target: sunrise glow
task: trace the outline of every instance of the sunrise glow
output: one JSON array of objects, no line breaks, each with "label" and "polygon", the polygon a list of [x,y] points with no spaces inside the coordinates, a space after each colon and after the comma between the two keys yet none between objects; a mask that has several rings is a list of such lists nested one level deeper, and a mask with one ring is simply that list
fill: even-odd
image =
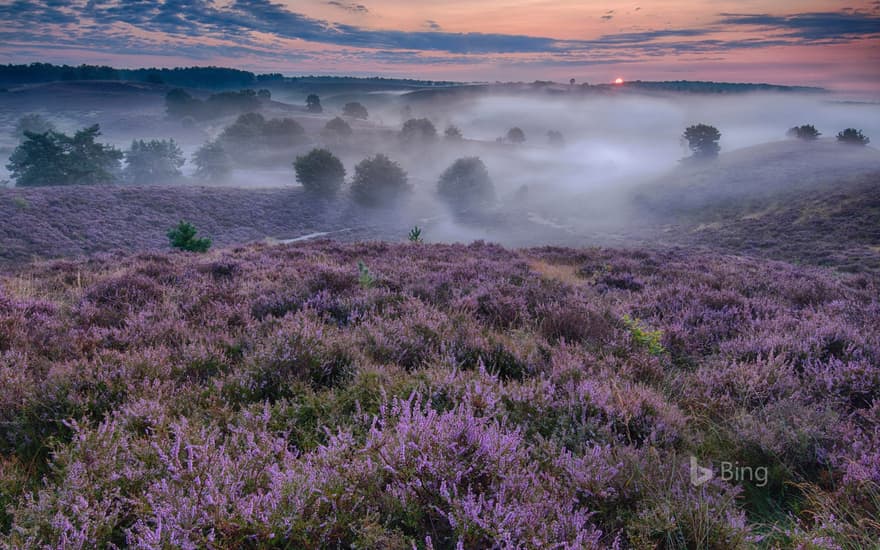
[{"label": "sunrise glow", "polygon": [[313,0],[208,0],[191,4],[166,0],[138,3],[116,0],[55,2],[48,0],[0,1],[0,51],[8,63],[43,61],[75,65],[85,62],[129,67],[199,65],[234,66],[252,71],[291,74],[351,74],[363,76],[399,76],[466,81],[603,81],[602,74],[624,68],[638,73],[641,80],[771,81],[781,84],[821,86],[880,94],[880,71],[876,71],[880,46],[880,3],[873,0],[855,0],[842,8],[838,0],[783,0],[765,5],[728,0],[698,1],[666,0],[641,4],[623,0],[596,2],[513,0],[485,0],[478,2],[454,0],[417,5],[405,0],[335,1]]}]

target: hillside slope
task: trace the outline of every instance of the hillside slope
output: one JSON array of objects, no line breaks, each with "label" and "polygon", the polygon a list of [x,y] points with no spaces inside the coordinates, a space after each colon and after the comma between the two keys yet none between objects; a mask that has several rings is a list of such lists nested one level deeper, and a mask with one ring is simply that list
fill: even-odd
[{"label": "hillside slope", "polygon": [[268,238],[287,239],[318,232],[343,231],[338,238],[402,238],[405,224],[391,232],[384,229],[385,222],[407,223],[404,216],[389,220],[379,216],[374,218],[346,200],[328,201],[309,196],[299,187],[255,189],[189,186],[60,186],[33,188],[0,189],[0,265],[19,266],[34,258],[66,258],[116,250],[139,251],[168,249],[166,231],[181,220],[189,221],[221,246],[262,240]]},{"label": "hillside slope", "polygon": [[[880,537],[870,499],[880,497],[880,306],[877,289],[866,279],[770,262],[709,254],[545,248],[516,252],[480,243],[466,246],[319,243],[292,246],[253,246],[202,254],[147,254],[35,265],[21,275],[0,280],[0,547],[51,547],[326,547],[402,548],[571,547],[690,547],[794,547],[815,540],[861,548]],[[689,454],[720,472],[721,461],[757,469],[757,478],[714,479],[698,488],[689,481]]]}]

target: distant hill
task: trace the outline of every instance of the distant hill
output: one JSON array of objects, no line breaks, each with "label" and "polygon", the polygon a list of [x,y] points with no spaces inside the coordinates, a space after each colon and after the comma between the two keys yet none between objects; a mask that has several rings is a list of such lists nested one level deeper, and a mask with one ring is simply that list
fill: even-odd
[{"label": "distant hill", "polygon": [[828,91],[819,87],[790,86],[761,83],[737,83],[702,81],[689,81],[685,80],[675,81],[644,81],[639,80],[626,82],[622,84],[604,84],[599,86],[606,88],[617,88],[659,91],[666,91],[707,94],[723,94],[761,92],[825,93]]},{"label": "distant hill", "polygon": [[439,82],[411,79],[377,78],[363,78],[343,76],[309,76],[287,77],[278,73],[260,74],[236,69],[216,67],[155,68],[121,69],[107,66],[85,65],[73,66],[44,63],[0,65],[0,86],[9,87],[31,84],[64,81],[87,81],[91,80],[139,82],[191,88],[214,89],[231,89],[286,84],[296,84],[304,87],[375,86],[383,88],[391,87],[420,87],[456,84],[451,82]]},{"label": "distant hill", "polygon": [[508,91],[539,90],[551,92],[577,92],[584,93],[615,89],[719,94],[765,91],[780,92],[819,93],[826,91],[821,88],[777,85],[761,83],[735,83],[696,81],[632,81],[621,85],[601,84],[595,85],[585,84],[571,85],[549,81],[493,83],[469,83],[376,77],[326,76],[319,75],[285,76],[279,73],[263,74],[223,67],[193,67],[121,69],[108,66],[86,65],[73,66],[44,63],[0,65],[0,87],[11,87],[38,83],[91,80],[139,82],[191,88],[214,89],[234,89],[250,87],[285,86],[313,91],[318,90],[337,92],[350,88],[367,90],[388,88],[419,90],[438,88],[458,91],[464,86],[466,92],[483,91]]}]

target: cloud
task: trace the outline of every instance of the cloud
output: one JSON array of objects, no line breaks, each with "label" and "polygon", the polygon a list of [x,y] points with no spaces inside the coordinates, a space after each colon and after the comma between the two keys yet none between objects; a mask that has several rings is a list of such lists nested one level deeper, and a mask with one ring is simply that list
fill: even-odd
[{"label": "cloud", "polygon": [[[505,56],[512,62],[604,63],[685,54],[714,54],[733,50],[854,40],[878,35],[880,16],[857,12],[807,13],[779,16],[764,14],[720,14],[718,20],[699,28],[672,28],[607,34],[595,39],[561,40],[548,37],[492,33],[446,33],[435,20],[425,20],[423,30],[412,31],[372,29],[310,17],[271,0],[16,0],[0,7],[0,32],[5,44],[16,42],[18,48],[55,46],[100,51],[107,49],[203,59],[215,55],[250,54],[267,59],[279,59],[292,50],[298,55],[344,55],[340,51],[384,61],[395,59],[449,59],[451,63],[466,63],[465,56],[481,56],[476,62],[497,62]],[[369,13],[367,6],[347,0],[326,0],[327,4],[352,13]],[[757,30],[752,36],[730,38],[730,28]],[[296,44],[299,40],[313,45],[302,53]],[[600,17],[606,21],[616,16],[614,10],[608,10]],[[325,53],[314,45],[327,45]]]},{"label": "cloud", "polygon": [[341,9],[352,13],[363,14],[369,13],[369,9],[365,5],[348,2],[342,2],[335,0],[332,0],[325,2],[329,5],[337,7]]},{"label": "cloud", "polygon": [[759,27],[764,29],[781,31],[786,36],[809,41],[847,40],[859,38],[880,36],[880,15],[874,15],[858,12],[843,12],[824,12],[795,14],[786,16],[777,16],[765,14],[722,14],[719,23],[726,25]]}]

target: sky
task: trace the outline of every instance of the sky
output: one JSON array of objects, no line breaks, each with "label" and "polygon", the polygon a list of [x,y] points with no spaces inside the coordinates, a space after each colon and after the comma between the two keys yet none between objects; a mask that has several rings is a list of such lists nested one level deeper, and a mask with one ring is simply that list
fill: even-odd
[{"label": "sky", "polygon": [[349,74],[465,81],[521,81],[548,80],[605,83],[619,77],[629,80],[708,80],[821,86],[844,91],[862,92],[880,97],[880,0],[430,0],[0,0],[0,54],[6,63],[42,62],[104,64],[120,67],[214,65],[288,74]]}]

